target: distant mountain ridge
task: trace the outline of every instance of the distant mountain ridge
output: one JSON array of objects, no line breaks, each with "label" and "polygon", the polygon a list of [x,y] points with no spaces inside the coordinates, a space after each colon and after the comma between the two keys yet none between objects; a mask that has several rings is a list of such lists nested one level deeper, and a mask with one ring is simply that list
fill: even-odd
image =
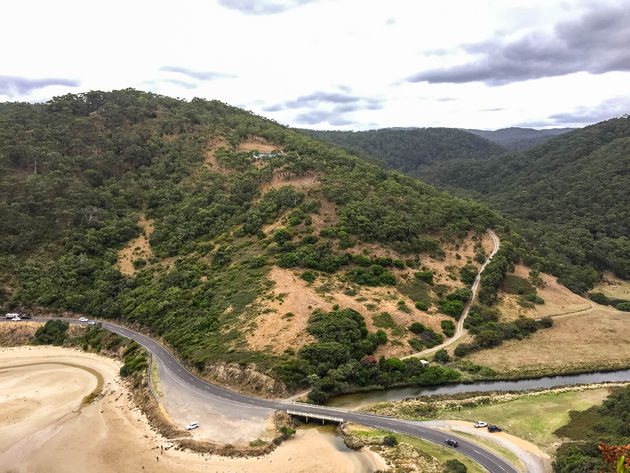
[{"label": "distant mountain ridge", "polygon": [[513,151],[525,151],[545,142],[556,136],[575,130],[575,128],[534,129],[531,128],[509,127],[491,131],[487,130],[469,129],[462,130],[480,136],[509,149]]},{"label": "distant mountain ridge", "polygon": [[358,132],[301,130],[312,137],[338,145],[351,152],[376,157],[386,166],[412,175],[417,176],[417,171],[423,167],[455,159],[477,159],[508,152],[506,148],[469,132],[453,128],[389,128],[385,129]]}]

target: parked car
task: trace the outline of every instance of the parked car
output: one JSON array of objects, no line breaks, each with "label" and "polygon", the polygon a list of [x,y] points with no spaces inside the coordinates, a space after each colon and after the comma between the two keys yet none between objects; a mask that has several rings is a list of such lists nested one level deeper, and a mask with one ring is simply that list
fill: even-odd
[{"label": "parked car", "polygon": [[95,325],[96,323],[97,322],[91,320],[87,322],[89,326],[90,325]]},{"label": "parked car", "polygon": [[23,319],[30,319],[32,318],[30,314],[26,314],[26,313],[19,316]]},{"label": "parked car", "polygon": [[77,320],[79,320],[79,322],[88,322],[88,319],[85,317],[81,317]]},{"label": "parked car", "polygon": [[192,422],[185,427],[186,430],[190,430],[195,429],[199,427],[199,423],[195,421],[196,422]]},{"label": "parked car", "polygon": [[489,425],[485,422],[481,421],[477,421],[473,424],[475,428],[481,428],[486,427]]},{"label": "parked car", "polygon": [[13,317],[11,320],[14,321],[18,321],[23,320],[18,316]]},{"label": "parked car", "polygon": [[446,445],[454,448],[458,447],[458,442],[454,440],[450,439],[446,439],[445,442]]},{"label": "parked car", "polygon": [[487,428],[489,432],[501,432],[502,430],[502,428],[496,425],[488,425]]},{"label": "parked car", "polygon": [[5,319],[10,319],[11,321],[14,317],[18,317],[20,315],[17,313],[6,313],[5,315]]}]

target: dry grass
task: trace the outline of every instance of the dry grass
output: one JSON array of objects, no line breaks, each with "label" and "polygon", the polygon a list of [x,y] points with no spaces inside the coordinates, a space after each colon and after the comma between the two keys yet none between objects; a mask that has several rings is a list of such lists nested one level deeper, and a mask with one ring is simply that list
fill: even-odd
[{"label": "dry grass", "polygon": [[133,261],[142,258],[146,260],[153,255],[149,240],[154,228],[154,221],[151,219],[147,220],[143,214],[140,214],[138,224],[143,230],[141,234],[136,238],[131,240],[126,247],[118,252],[118,266],[121,273],[127,275],[133,275],[136,271],[133,265]]},{"label": "dry grass", "polygon": [[603,292],[607,297],[630,300],[630,281],[628,281],[615,277],[613,273],[608,271],[603,274],[602,280],[591,292]]},{"label": "dry grass", "polygon": [[282,168],[276,168],[273,172],[272,181],[264,184],[261,189],[262,194],[271,189],[279,189],[285,186],[293,186],[298,191],[304,191],[315,187],[319,185],[317,173],[309,171],[302,175],[298,176],[295,175],[282,170]]},{"label": "dry grass", "polygon": [[256,136],[250,136],[244,141],[240,143],[237,148],[238,151],[251,151],[256,150],[261,153],[271,153],[276,150],[283,151],[283,148],[276,145],[272,143],[268,143],[266,139]]},{"label": "dry grass", "polygon": [[213,140],[208,143],[204,152],[204,165],[208,168],[214,172],[225,176],[229,174],[229,171],[226,169],[221,167],[217,161],[214,155],[217,150],[221,147],[228,148],[230,144],[222,137],[217,139]]},{"label": "dry grass", "polygon": [[565,372],[573,372],[600,369],[611,369],[630,366],[630,340],[626,335],[630,329],[630,314],[600,307],[579,313],[554,318],[554,324],[551,328],[538,331],[525,340],[511,340],[496,348],[475,353],[467,357],[471,361],[492,368],[503,376],[514,376],[523,377]]},{"label": "dry grass", "polygon": [[[543,273],[539,273],[544,283],[544,287],[537,289],[537,294],[544,299],[545,303],[541,305],[536,304],[534,308],[525,308],[518,304],[520,296],[499,291],[500,302],[496,306],[500,311],[505,320],[514,320],[520,315],[524,315],[535,318],[541,318],[547,316],[552,316],[585,310],[592,307],[591,302],[579,296],[557,282],[553,276]],[[525,279],[529,277],[530,268],[522,265],[516,265],[514,275],[518,276]]]}]

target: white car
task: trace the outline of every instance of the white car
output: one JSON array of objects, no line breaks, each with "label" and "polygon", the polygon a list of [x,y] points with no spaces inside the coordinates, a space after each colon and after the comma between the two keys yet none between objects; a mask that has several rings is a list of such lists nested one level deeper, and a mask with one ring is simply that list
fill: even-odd
[{"label": "white car", "polygon": [[88,325],[94,325],[97,323],[94,321],[88,321]]},{"label": "white car", "polygon": [[480,421],[478,421],[473,424],[475,428],[480,428],[487,427],[488,424],[486,422]]},{"label": "white car", "polygon": [[85,317],[81,317],[77,320],[80,322],[88,322],[88,319]]},{"label": "white car", "polygon": [[195,421],[196,422],[192,422],[185,427],[186,430],[190,430],[195,429],[199,427],[199,423]]},{"label": "white car", "polygon": [[11,320],[14,321],[19,321],[23,320],[18,316],[13,317]]}]

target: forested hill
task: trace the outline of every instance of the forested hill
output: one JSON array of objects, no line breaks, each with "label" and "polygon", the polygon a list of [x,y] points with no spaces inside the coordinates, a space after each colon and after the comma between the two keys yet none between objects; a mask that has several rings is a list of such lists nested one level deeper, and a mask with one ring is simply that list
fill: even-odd
[{"label": "forested hill", "polygon": [[336,144],[352,152],[364,153],[379,158],[387,167],[416,176],[422,176],[419,170],[426,166],[455,159],[468,159],[483,158],[493,155],[504,153],[507,149],[488,140],[462,130],[450,128],[419,128],[415,129],[383,129],[360,132],[326,131],[302,130],[316,138]]},{"label": "forested hill", "polygon": [[486,130],[468,129],[463,130],[479,136],[480,136],[509,149],[513,151],[525,151],[545,142],[554,137],[568,132],[574,130],[573,128],[537,129],[513,127],[490,131]]},{"label": "forested hill", "polygon": [[[277,309],[264,310],[256,301],[275,301],[267,275],[276,267],[300,270],[305,281],[341,272],[338,282],[356,293],[361,284],[393,286],[407,268],[417,268],[421,257],[442,253],[442,244],[483,234],[488,227],[500,228],[499,217],[481,204],[460,200],[401,174],[385,171],[331,145],[326,145],[276,123],[219,102],[196,99],[186,102],[129,89],[110,93],[96,92],[58,97],[45,104],[4,103],[0,109],[0,305],[66,310],[107,318],[116,318],[147,327],[161,336],[199,369],[216,360],[254,362],[260,367],[290,383],[315,372],[322,376],[342,363],[372,353],[382,338],[368,338],[361,316],[351,311],[348,316],[357,327],[357,345],[316,345],[298,359],[297,346],[272,354],[265,341],[256,345],[245,337],[256,317],[281,319]],[[398,259],[375,257],[364,244],[403,255]],[[334,347],[334,363],[315,365],[323,357]],[[280,372],[271,369],[280,366],[291,366]]]},{"label": "forested hill", "polygon": [[436,167],[433,174],[441,185],[475,191],[475,195],[508,214],[521,220],[522,234],[539,247],[538,253],[545,256],[554,253],[563,255],[557,263],[579,265],[583,269],[581,277],[585,278],[589,266],[600,269],[609,268],[622,278],[630,279],[630,116],[610,120],[562,135],[526,152],[478,160],[471,166],[468,160],[453,161]]}]

